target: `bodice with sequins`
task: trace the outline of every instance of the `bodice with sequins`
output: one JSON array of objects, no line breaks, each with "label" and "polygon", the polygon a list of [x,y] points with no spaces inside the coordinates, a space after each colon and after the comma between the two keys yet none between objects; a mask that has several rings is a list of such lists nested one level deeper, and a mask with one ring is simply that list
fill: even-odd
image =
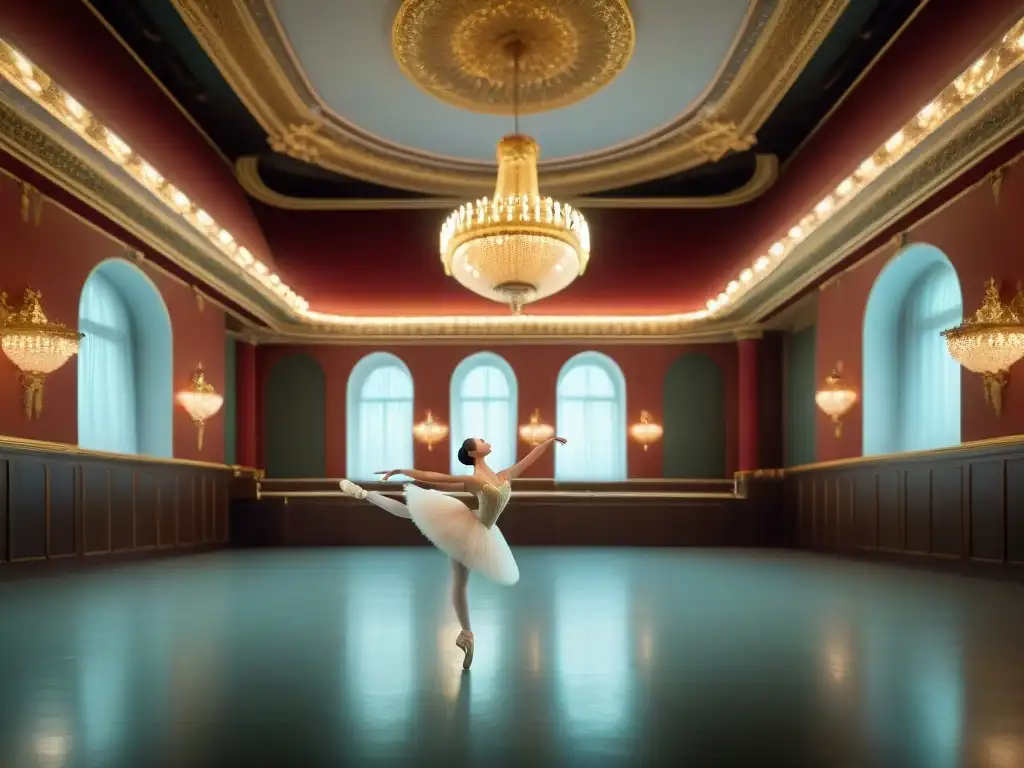
[{"label": "bodice with sequins", "polygon": [[496,523],[511,498],[511,484],[507,480],[499,485],[493,485],[487,482],[480,491],[476,493],[478,504],[476,512],[477,516],[485,527],[490,528]]}]

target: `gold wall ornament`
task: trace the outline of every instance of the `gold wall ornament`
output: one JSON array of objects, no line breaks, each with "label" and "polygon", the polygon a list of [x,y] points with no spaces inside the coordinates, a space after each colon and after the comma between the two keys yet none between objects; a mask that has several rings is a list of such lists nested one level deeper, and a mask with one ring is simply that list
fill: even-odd
[{"label": "gold wall ornament", "polygon": [[948,353],[957,363],[982,377],[983,390],[986,403],[990,405],[998,416],[1002,408],[1002,391],[1008,382],[1010,368],[1024,356],[1024,314],[1020,314],[1024,306],[1024,295],[1019,291],[1010,305],[1004,304],[1001,299],[998,285],[993,277],[987,283],[982,304],[971,317],[965,317],[959,325],[940,333],[946,340]]},{"label": "gold wall ornament", "polygon": [[192,375],[190,388],[179,391],[176,395],[176,400],[189,415],[197,429],[197,448],[201,451],[203,447],[205,423],[221,409],[224,399],[205,378],[205,373],[200,362]]},{"label": "gold wall ornament", "polygon": [[823,387],[816,392],[815,401],[819,409],[830,418],[834,425],[834,434],[837,439],[842,436],[842,419],[856,403],[859,397],[858,392],[853,387],[846,384],[841,377],[842,363],[838,362],[826,379]]},{"label": "gold wall ornament", "polygon": [[731,152],[741,152],[750,149],[756,145],[758,139],[752,134],[742,134],[734,121],[725,122],[713,120],[700,124],[701,134],[695,139],[695,146],[698,152],[709,162],[716,162]]},{"label": "gold wall ornament", "polygon": [[642,445],[645,452],[648,451],[650,445],[660,440],[663,434],[663,430],[662,426],[652,421],[648,411],[642,410],[639,422],[630,426],[630,436],[637,442]]},{"label": "gold wall ornament", "polygon": [[448,436],[449,430],[448,426],[434,420],[432,415],[432,411],[428,409],[426,419],[416,424],[413,429],[414,438],[420,443],[427,446],[428,451],[432,451],[434,445],[441,442]]},{"label": "gold wall ornament", "polygon": [[21,187],[21,215],[24,222],[38,226],[41,222],[44,199],[41,193],[33,186],[26,182],[22,181],[20,185]]},{"label": "gold wall ornament", "polygon": [[523,114],[552,110],[584,100],[611,82],[627,66],[635,45],[635,28],[626,0],[408,0],[404,0],[395,18],[392,31],[392,49],[400,68],[414,84],[437,99],[474,112],[509,115],[515,111],[512,67],[500,50],[513,37],[524,45],[519,82],[518,113]]},{"label": "gold wall ornament", "polygon": [[535,409],[531,415],[529,423],[520,426],[518,432],[520,439],[525,442],[533,446],[539,445],[554,436],[554,427],[541,421],[540,416],[539,409]]},{"label": "gold wall ornament", "polygon": [[268,136],[268,143],[272,150],[281,154],[309,163],[315,163],[319,156],[319,149],[315,141],[319,127],[313,123],[305,123],[300,125],[291,124],[282,132]]},{"label": "gold wall ornament", "polygon": [[24,391],[25,414],[28,419],[38,418],[42,412],[44,383],[47,376],[61,367],[78,352],[82,334],[58,322],[50,322],[46,316],[41,305],[41,293],[30,289],[25,290],[22,306],[15,312],[8,302],[6,293],[0,293],[0,344],[5,354],[20,371],[19,379]]}]

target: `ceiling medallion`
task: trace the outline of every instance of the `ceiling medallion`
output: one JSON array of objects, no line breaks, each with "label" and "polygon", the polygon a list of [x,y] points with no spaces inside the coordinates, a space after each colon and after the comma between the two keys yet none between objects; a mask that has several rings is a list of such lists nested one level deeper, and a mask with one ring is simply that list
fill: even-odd
[{"label": "ceiling medallion", "polygon": [[493,198],[484,198],[463,205],[449,216],[441,229],[440,252],[446,274],[476,294],[509,305],[514,314],[520,314],[524,305],[563,290],[584,272],[590,255],[589,228],[583,215],[571,206],[540,195],[538,179],[539,145],[535,140],[519,133],[518,98],[522,57],[528,49],[525,43],[514,38],[501,45],[501,53],[510,61],[513,74],[511,85],[515,132],[501,139],[498,145],[498,175]]},{"label": "ceiling medallion", "polygon": [[625,0],[404,0],[393,25],[392,46],[399,65],[413,83],[438,99],[473,112],[508,115],[514,112],[511,63],[504,49],[513,39],[522,43],[518,112],[523,115],[550,110],[582,101],[608,84],[626,67],[635,46],[635,27]]}]

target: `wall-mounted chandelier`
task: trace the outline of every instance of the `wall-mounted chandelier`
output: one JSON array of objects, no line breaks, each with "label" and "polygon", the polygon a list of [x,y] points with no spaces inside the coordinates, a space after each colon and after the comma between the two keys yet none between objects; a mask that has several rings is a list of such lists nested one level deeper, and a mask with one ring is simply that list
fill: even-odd
[{"label": "wall-mounted chandelier", "polygon": [[985,399],[998,416],[1001,412],[1003,388],[1007,385],[1010,368],[1024,357],[1024,293],[1019,292],[1010,306],[1003,303],[995,279],[990,279],[987,284],[983,303],[972,317],[965,317],[960,325],[942,332],[949,354],[957,363],[982,377]]}]

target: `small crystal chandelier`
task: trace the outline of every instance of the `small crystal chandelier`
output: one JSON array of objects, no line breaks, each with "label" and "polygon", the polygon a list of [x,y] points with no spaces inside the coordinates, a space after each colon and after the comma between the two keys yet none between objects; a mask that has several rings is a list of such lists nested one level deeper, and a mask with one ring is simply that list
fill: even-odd
[{"label": "small crystal chandelier", "polygon": [[38,418],[42,410],[45,377],[63,366],[78,350],[83,335],[61,323],[49,322],[41,306],[41,293],[26,288],[21,309],[15,313],[7,302],[6,293],[0,293],[0,344],[5,354],[20,371],[20,380],[24,390],[25,413],[29,419]]},{"label": "small crystal chandelier", "polygon": [[435,421],[432,415],[432,411],[428,410],[427,415],[425,420],[415,425],[413,429],[415,439],[422,444],[426,444],[428,451],[432,451],[434,444],[439,443],[447,437],[449,430],[447,426]]},{"label": "small crystal chandelier", "polygon": [[660,440],[663,434],[663,427],[652,421],[648,411],[642,409],[639,423],[633,424],[630,428],[630,433],[632,438],[643,446],[644,452],[648,451],[650,445]]},{"label": "small crystal chandelier", "polygon": [[223,405],[224,399],[205,379],[205,374],[200,363],[193,374],[190,388],[178,392],[176,396],[177,401],[189,415],[197,429],[197,449],[202,451],[205,426],[205,422],[217,413]]},{"label": "small crystal chandelier", "polygon": [[830,418],[834,425],[835,438],[840,438],[842,434],[842,419],[856,403],[858,399],[858,391],[845,384],[840,374],[842,367],[842,363],[837,363],[827,378],[823,387],[816,392],[815,401],[820,410]]},{"label": "small crystal chandelier", "polygon": [[1002,390],[1007,383],[1009,369],[1024,356],[1024,293],[1019,292],[1011,305],[1004,304],[1000,297],[998,287],[994,279],[990,279],[986,286],[984,301],[972,318],[964,318],[960,325],[942,332],[949,354],[958,364],[982,376],[985,400],[999,416],[1002,406]]},{"label": "small crystal chandelier", "polygon": [[582,214],[571,206],[540,195],[537,168],[540,149],[536,140],[519,133],[518,101],[520,61],[525,45],[516,39],[505,46],[513,67],[514,133],[501,139],[497,148],[498,172],[494,195],[464,204],[447,218],[440,233],[440,252],[446,275],[452,276],[466,288],[483,297],[509,305],[513,313],[519,314],[525,304],[547,297],[563,290],[585,271],[590,256],[590,239],[588,225]]},{"label": "small crystal chandelier", "polygon": [[531,445],[535,446],[540,444],[551,438],[554,434],[554,429],[551,425],[541,422],[539,413],[539,409],[535,409],[530,418],[530,423],[519,426],[519,435],[521,440]]}]

